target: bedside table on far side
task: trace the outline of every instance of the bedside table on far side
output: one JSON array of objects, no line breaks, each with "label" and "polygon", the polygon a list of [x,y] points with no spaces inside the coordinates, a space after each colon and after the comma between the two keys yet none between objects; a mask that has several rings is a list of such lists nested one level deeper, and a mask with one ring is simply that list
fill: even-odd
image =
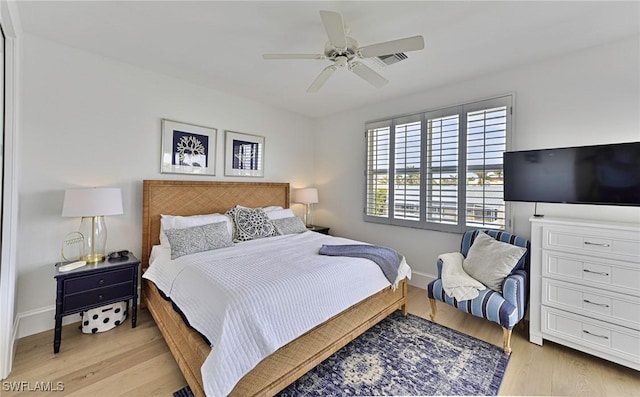
[{"label": "bedside table on far side", "polygon": [[77,313],[98,307],[127,300],[127,311],[129,307],[129,300],[131,300],[131,318],[132,328],[136,328],[137,312],[139,260],[129,252],[129,256],[117,259],[107,259],[101,262],[89,264],[76,269],[64,272],[59,271],[60,262],[56,264],[56,271],[55,278],[57,282],[56,299],[55,329],[54,334],[54,353],[59,353],[61,341],[62,317]]},{"label": "bedside table on far side", "polygon": [[322,234],[329,235],[329,233],[330,227],[327,227],[315,225],[310,225],[306,227],[308,230],[317,232]]}]

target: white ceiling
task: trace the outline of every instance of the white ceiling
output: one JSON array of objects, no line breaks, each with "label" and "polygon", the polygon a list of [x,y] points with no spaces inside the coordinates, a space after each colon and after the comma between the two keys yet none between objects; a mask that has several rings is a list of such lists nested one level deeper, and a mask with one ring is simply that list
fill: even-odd
[{"label": "white ceiling", "polygon": [[[626,37],[640,35],[640,2],[586,1],[525,2],[445,1],[342,1],[338,2],[312,1],[251,2],[247,1],[69,1],[20,1],[18,6],[22,28],[24,32],[225,92],[249,98],[310,117],[320,117],[409,94],[552,57]],[[330,10],[342,13],[351,35],[358,40],[361,46],[416,35],[424,36],[426,50],[408,53],[408,60],[381,69],[370,61],[363,61],[391,81],[386,87],[376,89],[346,69],[339,69],[317,94],[307,94],[306,89],[329,61],[309,60],[262,60],[262,53],[321,53],[327,39],[318,10]]]}]

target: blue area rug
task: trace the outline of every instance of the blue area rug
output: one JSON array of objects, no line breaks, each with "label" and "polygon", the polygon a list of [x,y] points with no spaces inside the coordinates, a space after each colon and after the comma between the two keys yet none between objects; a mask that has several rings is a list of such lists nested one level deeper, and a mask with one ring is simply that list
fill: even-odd
[{"label": "blue area rug", "polygon": [[[497,395],[510,357],[505,355],[502,348],[410,314],[405,317],[397,311],[340,350],[277,395],[281,397],[297,396],[406,395]],[[187,387],[173,394],[177,397],[191,397],[191,392]]]}]

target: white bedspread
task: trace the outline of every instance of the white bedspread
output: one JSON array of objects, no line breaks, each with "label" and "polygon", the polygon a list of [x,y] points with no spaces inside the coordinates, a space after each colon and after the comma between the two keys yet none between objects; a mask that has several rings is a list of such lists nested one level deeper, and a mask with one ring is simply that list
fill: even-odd
[{"label": "white bedspread", "polygon": [[[180,307],[190,324],[212,343],[212,351],[202,367],[204,388],[207,396],[226,396],[240,379],[264,358],[292,340],[358,302],[390,285],[380,269],[371,260],[317,255],[322,244],[354,244],[353,240],[338,238],[311,232],[299,234],[267,238],[236,244],[231,247],[184,256],[170,261],[170,250],[165,247],[154,247],[151,266],[142,276],[152,281]],[[399,278],[410,277],[412,271],[405,263],[399,270]]]}]

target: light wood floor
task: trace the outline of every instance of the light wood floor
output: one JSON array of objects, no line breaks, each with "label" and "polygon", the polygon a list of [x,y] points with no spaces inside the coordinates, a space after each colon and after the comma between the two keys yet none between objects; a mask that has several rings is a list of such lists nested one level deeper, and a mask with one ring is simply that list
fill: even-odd
[{"label": "light wood floor", "polygon": [[[50,395],[59,396],[170,396],[186,383],[147,310],[139,310],[138,327],[132,329],[129,322],[107,332],[91,335],[80,333],[77,324],[63,327],[61,351],[56,356],[52,352],[53,330],[23,338],[19,342],[12,373],[2,384],[0,392],[1,397]],[[514,331],[512,342],[513,351],[499,395],[629,396],[640,396],[640,373],[636,371],[548,342],[542,347],[529,343],[525,327],[518,326]],[[500,346],[502,342],[502,330],[498,325],[466,314],[444,304],[439,304],[436,322]],[[409,312],[427,318],[430,311],[425,290],[409,286]],[[61,381],[64,385],[63,391],[49,393],[24,390],[20,392],[7,391],[12,382],[26,382],[32,389],[37,388],[37,382],[50,382],[54,390]]]}]

